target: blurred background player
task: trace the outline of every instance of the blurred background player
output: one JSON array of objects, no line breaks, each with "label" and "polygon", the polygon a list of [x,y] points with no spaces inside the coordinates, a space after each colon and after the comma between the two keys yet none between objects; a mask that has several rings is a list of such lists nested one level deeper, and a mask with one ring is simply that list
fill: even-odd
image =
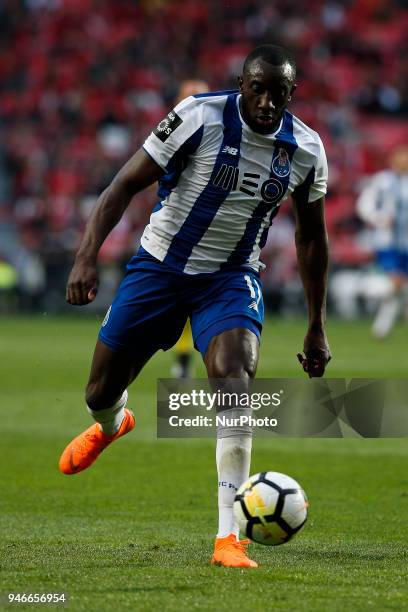
[{"label": "blurred background player", "polygon": [[[181,336],[176,344],[174,348],[174,362],[171,371],[172,376],[179,378],[191,378],[192,369],[193,349],[194,351],[190,321],[188,319]],[[195,79],[188,79],[183,81],[180,85],[175,105],[184,99],[192,95],[209,92],[209,87],[206,81]]]},{"label": "blurred background player", "polygon": [[390,156],[389,168],[373,175],[363,190],[357,202],[357,211],[359,215],[373,230],[373,239],[377,263],[388,276],[390,281],[388,291],[382,299],[372,327],[373,335],[379,338],[384,338],[389,334],[402,310],[407,297],[408,279],[408,145],[403,145],[395,149]]}]

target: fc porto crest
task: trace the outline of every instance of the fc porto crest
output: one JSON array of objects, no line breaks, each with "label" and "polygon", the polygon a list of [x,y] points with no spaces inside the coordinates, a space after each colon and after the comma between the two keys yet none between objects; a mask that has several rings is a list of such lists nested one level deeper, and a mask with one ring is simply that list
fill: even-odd
[{"label": "fc porto crest", "polygon": [[288,152],[283,148],[280,147],[272,162],[272,169],[275,175],[280,178],[283,178],[288,176],[291,170],[291,166]]}]

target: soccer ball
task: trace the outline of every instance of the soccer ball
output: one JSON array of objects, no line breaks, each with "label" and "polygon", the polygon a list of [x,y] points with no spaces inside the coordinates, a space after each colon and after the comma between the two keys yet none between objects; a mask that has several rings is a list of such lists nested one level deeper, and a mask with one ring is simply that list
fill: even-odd
[{"label": "soccer ball", "polygon": [[302,528],[307,519],[308,500],[305,493],[299,484],[292,478],[284,474],[276,472],[262,472],[252,476],[240,486],[235,497],[234,506],[234,513],[241,532],[255,542],[266,545],[278,545],[287,542]]}]

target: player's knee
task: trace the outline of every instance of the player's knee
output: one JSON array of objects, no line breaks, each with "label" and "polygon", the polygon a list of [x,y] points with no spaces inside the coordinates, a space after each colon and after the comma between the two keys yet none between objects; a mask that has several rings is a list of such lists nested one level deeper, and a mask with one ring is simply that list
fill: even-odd
[{"label": "player's knee", "polygon": [[215,378],[230,379],[234,379],[249,380],[255,378],[255,368],[250,363],[246,364],[231,364],[218,362],[213,365],[211,377]]}]

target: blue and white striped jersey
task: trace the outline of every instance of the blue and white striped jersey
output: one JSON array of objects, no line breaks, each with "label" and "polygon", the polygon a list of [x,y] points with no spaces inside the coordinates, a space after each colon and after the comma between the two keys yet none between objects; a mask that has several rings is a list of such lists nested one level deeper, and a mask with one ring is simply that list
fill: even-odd
[{"label": "blue and white striped jersey", "polygon": [[357,211],[362,219],[375,228],[373,236],[374,247],[379,250],[392,248],[408,252],[408,174],[398,174],[390,169],[374,174],[367,182],[357,201]]},{"label": "blue and white striped jersey", "polygon": [[204,94],[188,97],[176,106],[148,137],[143,148],[165,172],[159,183],[159,199],[141,239],[142,246],[152,255],[175,269],[188,274],[209,273],[231,266],[243,265],[258,270],[262,265],[259,261],[260,252],[266,240],[268,230],[283,201],[295,191],[302,194],[306,202],[312,202],[326,194],[327,183],[327,160],[319,135],[286,110],[277,132],[266,135],[256,133],[243,121],[239,106],[240,94],[235,91]]}]

